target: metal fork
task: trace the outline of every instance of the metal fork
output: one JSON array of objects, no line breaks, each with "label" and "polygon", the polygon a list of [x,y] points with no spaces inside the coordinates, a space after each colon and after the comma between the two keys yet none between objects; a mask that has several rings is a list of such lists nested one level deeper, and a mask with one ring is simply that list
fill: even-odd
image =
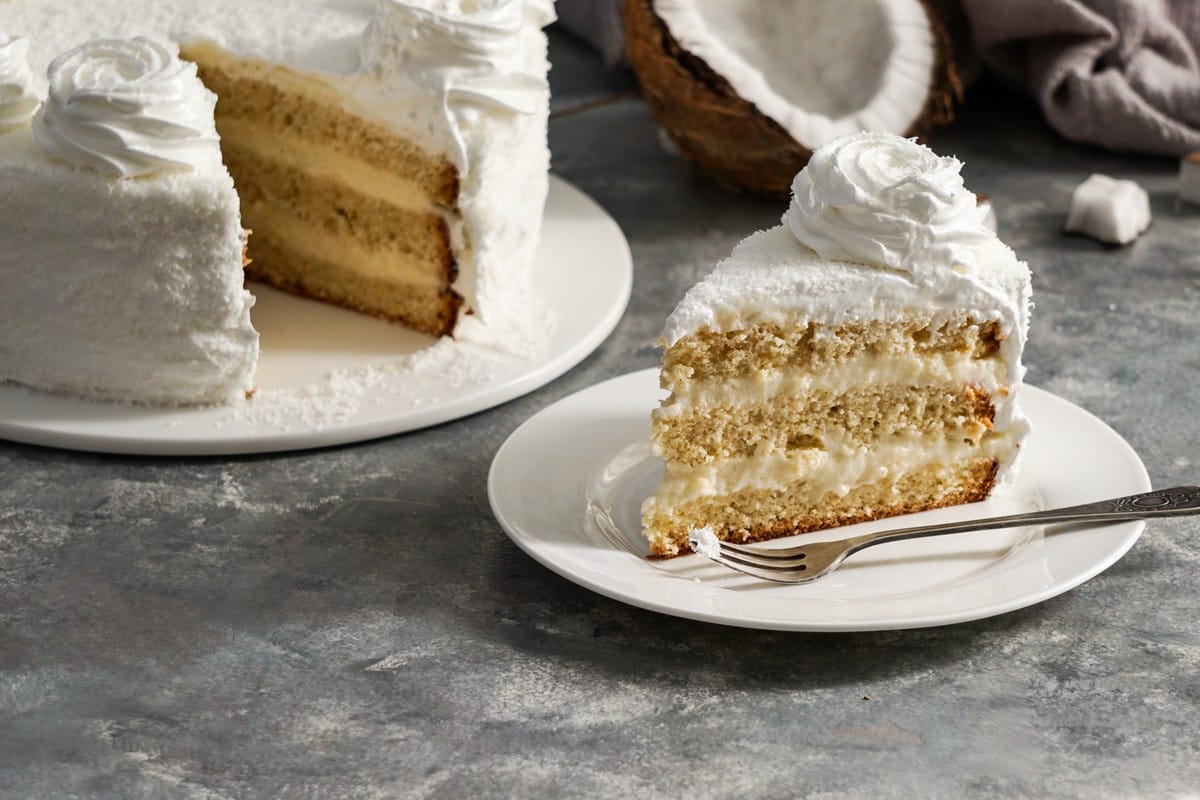
[{"label": "metal fork", "polygon": [[1013,515],[883,531],[833,541],[819,542],[793,547],[773,549],[748,547],[719,541],[719,552],[712,552],[711,539],[707,545],[692,535],[693,550],[720,564],[755,577],[780,583],[795,584],[812,582],[832,572],[849,556],[875,545],[908,539],[1027,525],[1078,522],[1108,523],[1155,517],[1200,514],[1200,486],[1181,486],[1151,492],[1064,508]]}]

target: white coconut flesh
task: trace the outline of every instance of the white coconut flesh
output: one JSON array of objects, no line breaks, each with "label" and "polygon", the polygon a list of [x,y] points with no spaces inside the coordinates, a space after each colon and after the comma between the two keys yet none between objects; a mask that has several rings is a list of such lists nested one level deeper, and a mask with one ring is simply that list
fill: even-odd
[{"label": "white coconut flesh", "polygon": [[730,84],[734,91],[783,128],[800,144],[813,149],[839,136],[865,129],[907,134],[922,113],[931,91],[935,64],[935,37],[921,0],[653,0],[653,10],[684,49],[699,58]]}]

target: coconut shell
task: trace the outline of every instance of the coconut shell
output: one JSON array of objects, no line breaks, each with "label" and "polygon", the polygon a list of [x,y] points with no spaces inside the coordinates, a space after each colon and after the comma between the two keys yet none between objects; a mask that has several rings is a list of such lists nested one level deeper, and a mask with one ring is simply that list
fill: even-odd
[{"label": "coconut shell", "polygon": [[[787,198],[794,175],[806,165],[813,152],[750,102],[739,96],[726,80],[701,59],[684,49],[654,12],[651,0],[624,0],[623,9],[628,58],[636,73],[649,107],[684,156],[723,184],[735,189],[770,198]],[[934,80],[923,111],[906,135],[923,137],[935,126],[952,121],[954,104],[961,99],[962,90],[946,30],[927,4],[936,45]]]}]

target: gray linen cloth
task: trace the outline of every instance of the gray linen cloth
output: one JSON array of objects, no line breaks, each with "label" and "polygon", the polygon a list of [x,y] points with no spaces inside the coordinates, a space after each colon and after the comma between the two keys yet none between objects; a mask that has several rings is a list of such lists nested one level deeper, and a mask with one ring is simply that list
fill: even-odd
[{"label": "gray linen cloth", "polygon": [[1034,93],[1049,123],[1066,138],[1122,150],[1178,155],[1200,148],[1200,0],[963,0],[976,45],[985,61],[1006,76],[1025,85]]}]

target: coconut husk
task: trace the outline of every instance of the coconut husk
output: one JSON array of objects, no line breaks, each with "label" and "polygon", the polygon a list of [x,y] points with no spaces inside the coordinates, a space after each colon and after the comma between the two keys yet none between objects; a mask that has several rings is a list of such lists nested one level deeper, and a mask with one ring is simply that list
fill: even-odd
[{"label": "coconut husk", "polygon": [[[679,44],[653,9],[651,0],[624,0],[623,9],[628,58],[638,77],[647,103],[683,156],[730,188],[772,198],[787,198],[794,175],[807,164],[813,149],[796,140],[777,123],[760,112],[755,105],[739,96],[724,78]],[[961,101],[962,89],[948,35],[935,14],[927,4],[937,48],[933,83],[922,114],[905,135],[923,137],[934,127],[952,121],[955,103]]]}]

